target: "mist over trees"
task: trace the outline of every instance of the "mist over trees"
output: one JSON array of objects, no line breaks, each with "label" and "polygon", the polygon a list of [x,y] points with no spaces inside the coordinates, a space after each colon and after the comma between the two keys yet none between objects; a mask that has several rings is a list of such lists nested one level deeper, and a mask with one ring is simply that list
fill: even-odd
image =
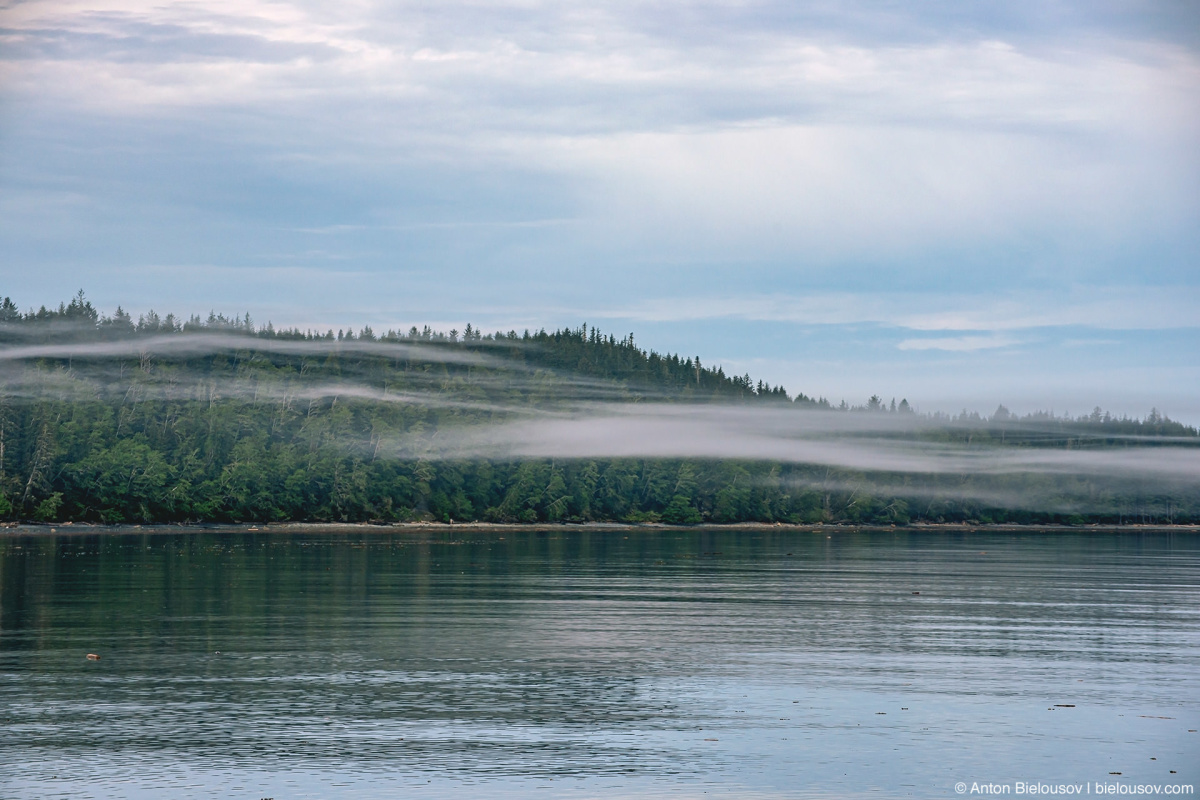
[{"label": "mist over trees", "polygon": [[1075,419],[1044,413],[1015,416],[1001,405],[993,414],[915,414],[908,401],[874,395],[859,406],[810,397],[703,364],[700,358],[658,353],[594,328],[484,333],[467,324],[464,330],[282,330],[242,317],[112,313],[104,316],[81,293],[57,308],[23,312],[8,297],[0,301],[0,518],[51,522],[330,521],[666,522],[675,524],[748,522],[906,524],[911,522],[1160,523],[1200,521],[1200,493],[1193,478],[1082,474],[1059,470],[930,472],[850,469],[826,464],[735,458],[454,457],[438,447],[450,434],[602,404],[623,409],[645,403],[787,409],[839,419],[885,419],[896,423],[880,434],[908,445],[957,448],[965,452],[1117,451],[1135,446],[1195,450],[1199,432],[1153,410],[1145,419],[1116,418],[1099,409]]}]

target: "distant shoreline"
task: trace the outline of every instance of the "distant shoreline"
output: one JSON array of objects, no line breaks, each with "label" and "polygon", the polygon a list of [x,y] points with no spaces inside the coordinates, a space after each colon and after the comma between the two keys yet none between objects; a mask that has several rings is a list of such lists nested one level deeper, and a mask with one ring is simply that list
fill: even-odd
[{"label": "distant shoreline", "polygon": [[10,523],[0,525],[0,536],[36,535],[89,534],[243,533],[252,532],[285,534],[312,533],[456,532],[461,531],[499,532],[562,531],[608,531],[631,530],[652,531],[762,532],[771,531],[844,533],[893,531],[898,532],[965,532],[1126,533],[1139,532],[1200,533],[1200,524],[1055,525],[1015,524],[916,523],[900,526],[833,524],[747,523],[682,525],[659,523],[590,522],[584,523],[493,523],[489,522],[323,523],[279,523],[162,523],[135,525],[111,525],[84,523],[58,523],[54,524]]}]

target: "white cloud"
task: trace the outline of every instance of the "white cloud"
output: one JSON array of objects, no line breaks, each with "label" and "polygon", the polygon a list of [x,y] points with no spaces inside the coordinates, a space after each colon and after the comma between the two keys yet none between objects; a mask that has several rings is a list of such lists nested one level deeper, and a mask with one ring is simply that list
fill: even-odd
[{"label": "white cloud", "polygon": [[1140,152],[1125,140],[1108,138],[1110,130],[1085,145],[1054,130],[1043,135],[937,125],[804,124],[766,122],[747,126],[676,132],[633,133],[548,143],[542,148],[594,182],[591,207],[605,241],[626,241],[628,253],[668,254],[679,260],[753,263],[765,257],[795,262],[797,269],[842,261],[911,263],[927,253],[949,250],[985,257],[1029,238],[1053,242],[1058,267],[1076,276],[1108,261],[1114,250],[1147,235],[1174,237],[1189,229],[1198,214],[1192,190],[1196,159],[1162,151],[1148,141]]},{"label": "white cloud", "polygon": [[[21,61],[8,61],[9,77],[54,95],[116,113],[157,104],[230,104],[344,101],[421,100],[450,113],[406,121],[408,126],[439,127],[465,122],[484,130],[504,129],[519,135],[675,131],[681,126],[721,127],[746,122],[838,126],[901,124],[917,127],[968,125],[972,130],[1195,129],[1198,113],[1186,100],[1197,95],[1200,65],[1194,55],[1176,46],[1110,38],[1035,48],[997,39],[865,44],[821,30],[759,26],[722,34],[714,23],[702,37],[664,30],[646,9],[623,3],[595,4],[445,3],[436,12],[413,2],[378,8],[370,4],[311,5],[256,0],[166,4],[120,0],[34,0],[8,10],[6,42],[22,51]],[[385,143],[395,131],[376,131]]]},{"label": "white cloud", "polygon": [[1020,342],[1011,336],[997,335],[990,336],[967,336],[932,338],[916,338],[904,339],[897,344],[897,348],[901,350],[940,350],[952,352],[971,352],[980,350],[1010,347]]},{"label": "white cloud", "polygon": [[[1034,46],[993,38],[879,44],[823,31],[750,25],[722,35],[717,25],[694,37],[663,29],[652,9],[634,4],[451,4],[434,11],[420,5],[337,4],[339,8],[262,0],[167,4],[121,0],[37,0],[11,8],[3,44],[22,57],[0,61],[5,92],[107,117],[173,117],[229,111],[235,128],[222,135],[272,149],[275,158],[306,159],[376,170],[390,163],[494,164],[553,173],[572,181],[594,227],[578,246],[677,260],[789,258],[803,266],[854,259],[916,259],[933,248],[998,248],[1015,239],[1045,239],[1078,264],[1136,237],[1195,229],[1200,162],[1192,146],[1200,134],[1200,59],[1178,46],[1106,38]],[[697,7],[691,13],[718,19],[732,11]]]},{"label": "white cloud", "polygon": [[914,433],[936,431],[937,424],[907,416],[850,414],[828,411],[713,405],[699,406],[642,404],[594,405],[570,414],[553,413],[494,424],[439,431],[436,440],[414,435],[392,443],[398,453],[428,457],[659,457],[759,459],[866,470],[926,474],[990,475],[1020,473],[1099,475],[1125,479],[1150,477],[1186,483],[1200,477],[1200,449],[1193,447],[1140,447],[1132,441],[1117,449],[1083,448],[1062,451],[1026,447],[1025,452],[912,440]]}]

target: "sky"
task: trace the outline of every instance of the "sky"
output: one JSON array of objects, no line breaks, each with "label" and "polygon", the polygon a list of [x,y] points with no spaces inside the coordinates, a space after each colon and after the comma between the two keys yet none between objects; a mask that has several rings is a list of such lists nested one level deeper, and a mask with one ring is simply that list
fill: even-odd
[{"label": "sky", "polygon": [[0,0],[0,292],[24,308],[58,304],[82,288],[101,311],[249,314],[260,323],[319,328],[481,327],[492,330],[588,325],[811,395],[860,405],[870,394],[907,399],[919,410],[1086,413],[1095,406],[1142,417],[1152,408],[1200,424],[1200,5],[1191,0],[970,3],[589,1],[403,2]]}]

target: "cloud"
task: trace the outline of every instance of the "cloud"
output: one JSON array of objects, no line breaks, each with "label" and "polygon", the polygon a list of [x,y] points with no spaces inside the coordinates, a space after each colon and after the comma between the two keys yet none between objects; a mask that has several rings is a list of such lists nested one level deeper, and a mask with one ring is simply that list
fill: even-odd
[{"label": "cloud", "polygon": [[[507,368],[517,368],[516,364],[460,348],[445,348],[420,344],[352,340],[346,341],[262,339],[250,336],[213,333],[192,333],[98,342],[70,342],[58,344],[37,344],[0,346],[0,362],[18,362],[38,359],[103,358],[117,357],[136,358],[144,354],[183,357],[242,351],[299,355],[329,355],[338,353],[381,356],[432,363],[503,365]],[[4,326],[4,333],[25,332],[18,326]]]},{"label": "cloud", "polygon": [[[744,9],[699,5],[688,8],[688,24],[675,29],[645,4],[525,4],[373,7],[349,6],[334,12],[304,3],[224,2],[164,6],[138,2],[62,3],[37,0],[14,7],[6,32],[5,94],[71,110],[73,120],[191,121],[236,151],[261,150],[284,172],[288,164],[336,168],[341,181],[361,182],[404,164],[541,173],[561,177],[580,206],[570,246],[651,260],[794,259],[810,266],[857,259],[909,259],[932,250],[1005,247],[1006,241],[1049,238],[1078,271],[1108,245],[1193,228],[1197,209],[1192,190],[1200,165],[1191,146],[1200,129],[1200,59],[1188,47],[1109,36],[1065,43],[964,35],[952,16],[896,14],[927,33],[890,43],[860,30],[867,13],[786,15],[776,4]],[[386,208],[367,215],[294,226],[310,231],[379,226]],[[496,208],[483,208],[455,225],[493,224]],[[955,35],[930,37],[927,32],[947,24]],[[396,231],[431,222],[408,219]]]},{"label": "cloud", "polygon": [[[1068,135],[1047,122],[1038,134],[987,124],[959,126],[933,120],[925,122],[800,122],[766,120],[737,126],[562,139],[540,145],[568,169],[576,169],[595,183],[590,212],[598,222],[597,238],[619,243],[624,257],[659,258],[704,264],[782,261],[818,275],[836,264],[904,264],[909,276],[954,275],[955,263],[1010,259],[1014,244],[1036,239],[1052,243],[1058,273],[1070,283],[1111,265],[1114,251],[1149,235],[1187,239],[1198,210],[1187,183],[1199,172],[1195,157],[1157,146],[1137,153],[1137,145],[1101,122],[1078,123],[1096,135]],[[972,283],[1004,285],[1006,270],[972,273]],[[1019,265],[1021,279],[1029,265]]]},{"label": "cloud", "polygon": [[1178,446],[1142,446],[1131,441],[1116,449],[1108,446],[1071,448],[976,446],[940,443],[936,434],[947,423],[904,416],[746,407],[637,404],[593,406],[569,414],[441,431],[435,441],[417,438],[393,442],[395,456],[431,458],[675,458],[762,460],[886,473],[985,475],[1024,474],[1092,475],[1111,477],[1148,478],[1193,484],[1200,479],[1200,447],[1193,438],[1169,442]]},{"label": "cloud", "polygon": [[896,345],[899,350],[941,350],[955,352],[972,352],[980,350],[1009,347],[1019,343],[1019,340],[1009,336],[967,336],[932,338],[904,339]]}]

